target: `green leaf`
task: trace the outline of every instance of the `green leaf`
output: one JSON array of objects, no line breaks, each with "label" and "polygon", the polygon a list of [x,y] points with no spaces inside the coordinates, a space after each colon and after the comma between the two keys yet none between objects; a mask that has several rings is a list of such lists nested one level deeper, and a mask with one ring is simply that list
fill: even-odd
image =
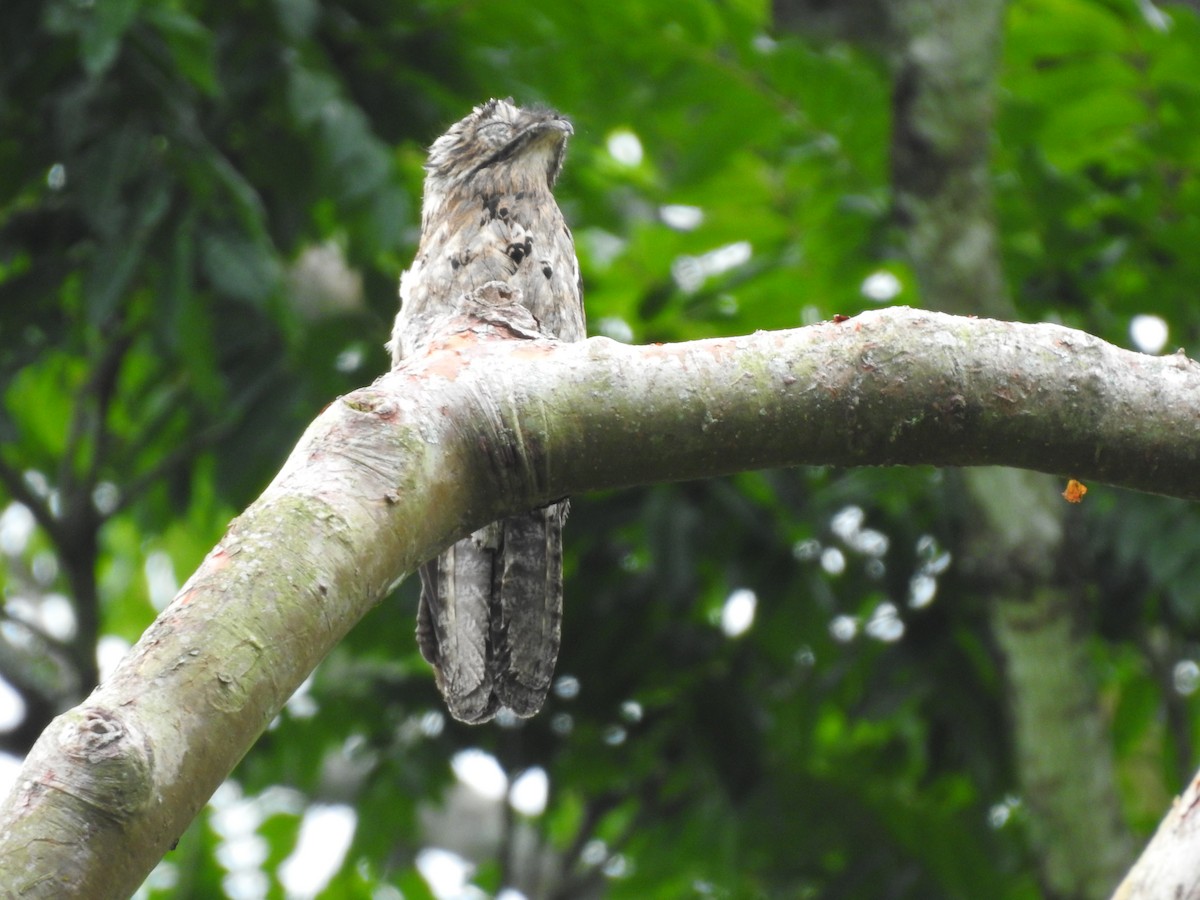
[{"label": "green leaf", "polygon": [[105,322],[116,309],[132,283],[145,254],[150,239],[169,208],[170,198],[166,185],[161,183],[153,186],[150,194],[137,211],[128,233],[117,235],[101,246],[85,280],[84,287],[89,319],[94,325]]},{"label": "green leaf", "polygon": [[215,51],[212,32],[194,17],[184,12],[162,6],[152,5],[145,10],[144,18],[158,30],[169,50],[179,73],[207,96],[216,96],[218,92],[215,64]]},{"label": "green leaf", "polygon": [[138,12],[141,0],[100,0],[88,7],[79,33],[82,62],[86,72],[93,77],[101,75],[112,65],[119,51],[124,35],[132,24]]},{"label": "green leaf", "polygon": [[390,171],[390,151],[371,133],[369,124],[361,111],[339,100],[326,102],[321,117],[321,134],[328,158],[328,170],[334,174],[340,197],[346,200],[358,199],[378,189],[385,181]]},{"label": "green leaf", "polygon": [[309,126],[319,121],[328,104],[339,102],[339,90],[337,84],[329,75],[311,70],[297,65],[288,68],[287,92],[288,105],[292,115],[299,124]]},{"label": "green leaf", "polygon": [[228,231],[212,231],[202,236],[200,245],[202,269],[218,290],[234,298],[262,305],[278,286],[281,274],[279,263],[272,253],[243,235]]}]

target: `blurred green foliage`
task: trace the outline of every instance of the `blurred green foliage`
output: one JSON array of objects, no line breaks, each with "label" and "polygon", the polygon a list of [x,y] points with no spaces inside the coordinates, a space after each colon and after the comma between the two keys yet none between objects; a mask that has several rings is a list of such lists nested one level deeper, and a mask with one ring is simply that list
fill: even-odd
[{"label": "blurred green foliage", "polygon": [[[472,105],[493,94],[549,104],[572,115],[577,132],[558,194],[579,242],[591,331],[643,343],[788,327],[865,308],[864,278],[891,273],[899,302],[919,305],[889,217],[887,66],[868,49],[776,31],[763,2],[494,3],[263,0],[8,0],[0,9],[0,505],[1,671],[26,702],[26,720],[3,737],[15,754],[88,686],[70,683],[103,635],[134,641],[163,601],[275,471],[307,422],[331,399],[382,372],[398,274],[414,252],[424,147]],[[431,837],[425,817],[454,782],[448,761],[463,748],[485,748],[511,777],[538,766],[549,775],[548,806],[535,818],[512,813],[476,849],[480,886],[520,885],[533,897],[1040,897],[1013,772],[999,663],[968,580],[954,565],[960,502],[938,471],[775,471],[575,499],[570,520],[561,690],[531,722],[470,729],[447,720],[413,640],[414,585],[404,585],[334,652],[234,774],[247,795],[291,798],[250,824],[261,851],[249,877],[229,875],[231,836],[214,804],[145,890],[156,897],[282,896],[278,864],[293,851],[307,803],[348,804],[358,815],[352,845],[322,897],[430,896],[414,864]],[[1194,348],[1200,319],[1200,19],[1188,8],[1169,8],[1165,24],[1126,0],[1016,0],[1010,6],[998,105],[994,174],[1006,272],[1023,317],[1066,322],[1127,346],[1134,315],[1156,315],[1169,328],[1168,348]],[[1097,488],[1067,517],[1097,631],[1094,642],[1130,822],[1146,833],[1195,762],[1195,642],[1200,629],[1200,522],[1193,506]],[[719,626],[729,596],[744,588],[757,598],[752,627],[732,638]],[[13,501],[45,509],[73,527],[20,528]],[[50,610],[61,597],[76,605],[75,635],[57,632]],[[88,571],[97,606],[88,626]]]}]

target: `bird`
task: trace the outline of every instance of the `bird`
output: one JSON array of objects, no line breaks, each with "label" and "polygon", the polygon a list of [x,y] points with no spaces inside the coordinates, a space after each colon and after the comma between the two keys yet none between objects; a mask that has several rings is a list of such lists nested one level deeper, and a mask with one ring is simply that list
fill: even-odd
[{"label": "bird", "polygon": [[[541,335],[569,342],[584,340],[586,331],[581,278],[572,235],[552,194],[573,129],[568,118],[546,107],[521,108],[509,98],[482,102],[431,145],[425,167],[420,238],[414,261],[399,281],[401,305],[389,343],[394,367],[425,349],[443,320],[470,294],[502,281],[505,294],[530,313]],[[419,567],[421,584],[416,639],[453,717],[467,723],[485,723],[504,708],[523,718],[536,714],[545,702],[559,651],[562,609],[562,531],[569,504],[564,500],[486,525]]]}]

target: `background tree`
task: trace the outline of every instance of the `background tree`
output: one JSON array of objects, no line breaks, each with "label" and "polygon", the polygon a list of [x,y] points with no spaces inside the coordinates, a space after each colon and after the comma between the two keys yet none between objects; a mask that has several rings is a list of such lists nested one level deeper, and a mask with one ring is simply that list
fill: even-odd
[{"label": "background tree", "polygon": [[[403,12],[368,2],[172,5],[13,2],[0,11],[0,464],[4,601],[0,671],[23,707],[5,734],[6,749],[20,755],[54,713],[76,702],[97,678],[96,652],[136,637],[237,511],[261,489],[308,420],[330,399],[381,372],[397,274],[412,254],[423,145],[485,95],[544,100],[574,116],[577,134],[560,193],[579,242],[593,332],[643,343],[793,326],[881,302],[943,305],[956,299],[930,279],[948,219],[918,205],[945,195],[965,225],[978,201],[994,228],[996,279],[944,272],[1027,321],[1055,320],[1149,351],[1194,341],[1197,204],[1198,21],[1194,10],[1115,2],[1019,0],[1006,8],[1003,38],[959,84],[929,85],[919,64],[993,25],[998,9],[969,4],[963,25],[920,40],[934,5],[890,3],[886,30],[849,45],[835,29],[806,30],[803,5],[778,29],[761,5],[542,5],[517,17],[497,4],[419,4]],[[1028,506],[987,519],[967,472],[818,470],[772,472],[575,499],[569,532],[567,610],[558,690],[541,716],[519,727],[462,729],[445,718],[412,638],[413,586],[406,585],[345,641],[283,713],[146,890],[164,896],[256,896],[272,890],[302,826],[330,808],[361,823],[325,896],[366,896],[388,884],[420,897],[422,849],[449,845],[477,861],[476,883],[539,895],[1095,896],[1106,878],[1056,867],[1049,808],[1078,823],[1094,813],[1084,801],[1030,802],[1031,751],[1073,744],[1062,716],[1025,720],[1002,600],[1068,598],[1070,630],[1048,653],[1084,660],[1081,718],[1103,725],[1087,758],[1111,748],[1115,778],[1113,856],[1128,853],[1123,827],[1144,836],[1192,770],[1199,535],[1190,505],[1102,489],[1059,517],[1056,545],[1024,527],[1014,543],[1037,551],[1028,569],[981,570],[976,542],[1001,526],[1037,522]],[[544,771],[550,797],[536,816],[494,803],[469,835],[456,808],[481,801],[452,788],[448,759],[483,748],[509,777]],[[976,144],[952,153],[964,119]],[[956,179],[974,194],[939,194]]]}]

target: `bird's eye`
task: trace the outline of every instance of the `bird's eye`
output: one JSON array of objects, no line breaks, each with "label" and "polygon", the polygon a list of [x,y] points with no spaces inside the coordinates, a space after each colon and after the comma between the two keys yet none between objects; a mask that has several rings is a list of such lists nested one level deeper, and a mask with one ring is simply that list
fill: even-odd
[{"label": "bird's eye", "polygon": [[478,137],[482,142],[490,147],[500,147],[509,141],[512,135],[512,128],[508,123],[501,121],[493,121],[482,125],[477,132]]}]

